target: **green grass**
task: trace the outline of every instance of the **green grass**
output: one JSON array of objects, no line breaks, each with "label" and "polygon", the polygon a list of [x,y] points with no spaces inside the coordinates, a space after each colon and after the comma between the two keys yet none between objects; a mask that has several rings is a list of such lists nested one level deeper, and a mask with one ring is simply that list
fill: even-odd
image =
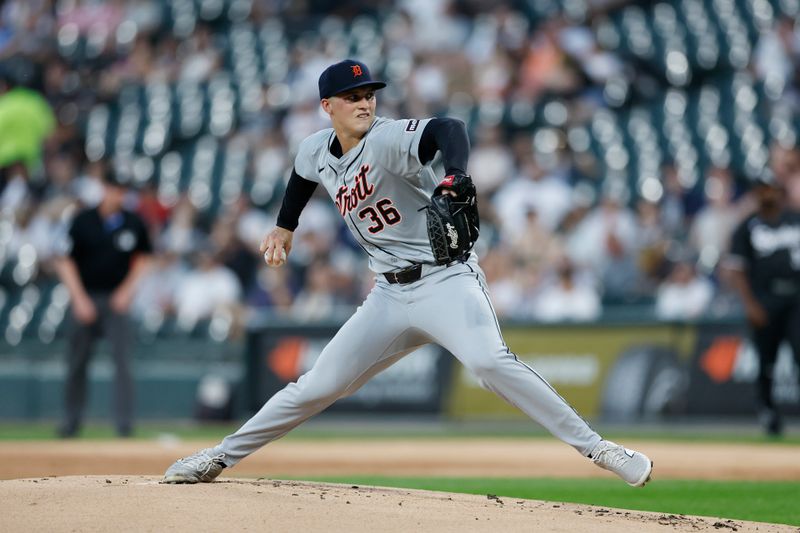
[{"label": "green grass", "polygon": [[383,486],[485,495],[492,494],[511,500],[515,498],[591,504],[600,506],[678,514],[697,515],[796,525],[800,526],[800,482],[693,481],[689,480],[656,480],[643,489],[633,489],[616,480],[594,479],[580,479],[430,478],[349,476],[345,477],[317,477],[312,480],[349,484]]},{"label": "green grass", "polygon": [[[214,440],[219,439],[236,430],[239,426],[227,425],[151,424],[142,424],[135,429],[134,438],[151,440],[166,434],[174,435],[184,440]],[[48,440],[56,438],[56,422],[47,423],[35,422],[37,423],[0,423],[0,441],[21,440]],[[88,440],[109,440],[117,438],[115,431],[110,425],[90,424],[81,431],[80,438]]]},{"label": "green grass", "polygon": [[[512,423],[424,424],[405,423],[395,424],[379,424],[358,421],[339,424],[326,423],[303,425],[285,437],[291,440],[388,440],[401,438],[424,439],[517,438],[546,439],[554,438],[541,429],[525,422]],[[606,438],[623,442],[633,440],[647,440],[669,442],[749,443],[776,445],[800,445],[800,434],[795,431],[778,440],[765,437],[758,427],[729,426],[710,429],[687,426],[664,425],[660,427],[654,427],[622,429],[618,428],[598,428]],[[188,422],[167,423],[163,422],[143,422],[136,427],[134,439],[155,439],[168,434],[184,440],[218,440],[238,429],[240,423],[208,424],[199,424]],[[55,437],[56,422],[0,422],[0,440],[49,440]],[[117,438],[110,424],[91,423],[84,428],[80,438],[91,440],[108,440]]]}]

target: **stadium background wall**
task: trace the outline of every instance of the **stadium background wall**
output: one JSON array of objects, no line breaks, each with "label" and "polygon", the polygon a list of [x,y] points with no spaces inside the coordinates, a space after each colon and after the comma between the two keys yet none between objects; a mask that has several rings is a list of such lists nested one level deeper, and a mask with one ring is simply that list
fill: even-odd
[{"label": "stadium background wall", "polygon": [[[727,321],[676,323],[603,321],[598,323],[550,325],[506,324],[504,330],[507,343],[520,359],[532,366],[587,418],[620,421],[714,415],[745,416],[754,413],[753,388],[758,362],[739,322]],[[241,418],[257,410],[269,396],[308,369],[341,324],[333,322],[317,324],[255,324],[241,340],[216,343],[200,337],[163,338],[140,342],[134,358],[137,416],[142,419],[199,418]],[[446,351],[432,346],[417,351],[372,380],[351,397],[341,399],[328,410],[336,412],[437,413],[452,419],[522,418],[521,414],[492,394],[482,389]],[[0,348],[0,420],[56,418],[60,412],[64,369],[64,344],[56,342],[44,351],[40,343],[24,341],[17,346]],[[96,418],[109,416],[113,366],[103,342],[90,369],[89,417]],[[779,359],[775,387],[776,397],[787,413],[798,414],[798,371],[785,345]],[[199,390],[212,391],[214,406],[207,405]]]}]

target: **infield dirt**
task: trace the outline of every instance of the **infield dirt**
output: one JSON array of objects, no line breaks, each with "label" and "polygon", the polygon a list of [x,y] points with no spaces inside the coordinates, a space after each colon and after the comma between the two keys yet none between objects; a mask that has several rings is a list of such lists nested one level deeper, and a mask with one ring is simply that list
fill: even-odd
[{"label": "infield dirt", "polygon": [[[283,440],[275,442],[253,454],[223,475],[238,477],[281,477],[350,475],[503,477],[613,477],[576,453],[573,449],[555,440],[543,439],[505,438],[431,439],[356,440]],[[176,459],[216,443],[210,442],[181,442],[170,439],[156,441],[12,441],[0,442],[0,456],[11,459],[0,462],[0,479],[72,475],[160,475]],[[624,441],[625,445],[645,453],[655,461],[655,479],[768,480],[800,480],[800,446],[778,445]]]},{"label": "infield dirt", "polygon": [[[167,439],[155,441],[1,442],[0,453],[6,459],[0,463],[1,532],[59,531],[337,531],[353,533],[380,531],[540,531],[569,532],[718,531],[799,532],[799,528],[741,521],[643,512],[527,500],[421,491],[259,479],[288,476],[362,475],[540,477],[587,477],[610,476],[559,442],[537,439],[424,439],[380,441],[278,441],[251,456],[210,485],[178,486],[157,484],[162,473],[175,459],[212,443],[180,442]],[[800,447],[769,445],[625,442],[653,457],[655,481],[666,478],[800,480]]]}]

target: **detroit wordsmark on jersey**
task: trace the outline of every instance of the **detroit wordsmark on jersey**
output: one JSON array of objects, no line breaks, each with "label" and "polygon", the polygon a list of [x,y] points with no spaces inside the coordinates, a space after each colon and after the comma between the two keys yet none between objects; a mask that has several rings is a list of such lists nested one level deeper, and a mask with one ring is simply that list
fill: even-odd
[{"label": "detroit wordsmark on jersey", "polygon": [[336,137],[333,129],[326,129],[308,137],[300,145],[295,162],[295,169],[300,176],[324,186],[353,235],[368,255],[371,270],[381,273],[407,267],[415,263],[434,263],[427,233],[426,220],[417,211],[429,203],[430,196],[437,182],[435,174],[429,165],[423,165],[418,158],[418,149],[422,133],[430,119],[420,120],[394,120],[378,117],[358,145],[339,158],[330,153],[330,147]]}]

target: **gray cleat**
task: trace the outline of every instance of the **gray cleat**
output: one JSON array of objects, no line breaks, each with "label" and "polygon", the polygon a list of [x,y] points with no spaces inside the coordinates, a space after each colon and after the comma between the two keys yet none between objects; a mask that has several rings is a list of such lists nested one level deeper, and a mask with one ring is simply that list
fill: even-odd
[{"label": "gray cleat", "polygon": [[593,450],[589,456],[595,464],[616,474],[630,485],[636,487],[642,487],[650,480],[653,464],[651,460],[642,453],[626,449],[622,446],[610,441],[602,440]]},{"label": "gray cleat", "polygon": [[178,460],[167,470],[161,483],[174,484],[192,484],[200,482],[212,482],[222,471],[227,466],[223,461],[225,457],[225,453],[215,453],[214,448],[206,448],[189,456]]}]

